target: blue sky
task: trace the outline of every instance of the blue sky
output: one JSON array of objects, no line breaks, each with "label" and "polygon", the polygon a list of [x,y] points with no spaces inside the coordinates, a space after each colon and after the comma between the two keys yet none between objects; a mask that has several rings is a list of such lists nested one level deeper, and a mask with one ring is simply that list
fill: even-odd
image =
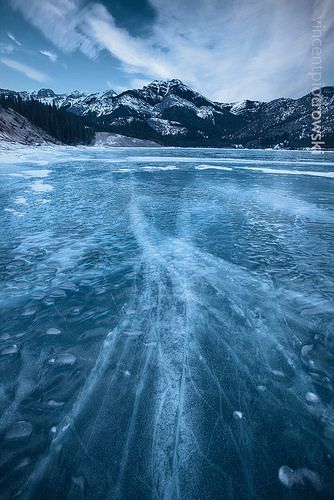
[{"label": "blue sky", "polygon": [[178,78],[212,99],[223,101],[233,101],[246,98],[267,100],[283,96],[297,97],[311,91],[311,41],[312,19],[318,17],[322,18],[322,85],[334,85],[334,4],[332,0],[105,0],[0,0],[0,87],[21,90],[30,90],[46,87],[52,88],[57,92],[67,92],[76,89],[92,92],[112,88],[118,92],[128,88],[138,88],[155,79]]}]

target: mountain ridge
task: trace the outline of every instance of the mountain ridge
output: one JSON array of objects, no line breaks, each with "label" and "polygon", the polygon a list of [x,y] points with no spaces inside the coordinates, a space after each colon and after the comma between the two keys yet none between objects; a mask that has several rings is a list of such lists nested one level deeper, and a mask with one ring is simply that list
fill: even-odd
[{"label": "mountain ridge", "polygon": [[[195,91],[178,79],[155,80],[139,89],[129,89],[118,94],[110,89],[103,92],[89,93],[74,91],[68,94],[57,94],[51,89],[46,88],[33,92],[18,92],[0,88],[0,93],[18,95],[23,99],[35,99],[46,104],[54,104],[58,107],[83,117],[96,131],[114,133],[136,138],[154,141],[166,146],[241,147],[273,147],[296,148],[310,147],[312,127],[312,110],[311,93],[296,99],[288,98],[280,98],[269,101],[254,101],[247,99],[243,101],[228,103],[215,102]],[[322,131],[326,146],[332,148],[334,144],[334,87],[327,86],[320,89],[323,96],[322,117]]]}]

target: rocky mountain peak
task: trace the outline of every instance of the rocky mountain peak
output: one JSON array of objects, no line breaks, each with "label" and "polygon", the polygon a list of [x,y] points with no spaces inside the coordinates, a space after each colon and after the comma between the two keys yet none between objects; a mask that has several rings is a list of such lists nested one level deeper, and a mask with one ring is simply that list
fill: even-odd
[{"label": "rocky mountain peak", "polygon": [[41,88],[37,93],[37,99],[48,98],[52,98],[56,96],[55,92],[51,89],[47,88]]},{"label": "rocky mountain peak", "polygon": [[86,94],[85,93],[78,90],[75,90],[71,92],[68,96],[68,98],[78,98],[86,96]]},{"label": "rocky mountain peak", "polygon": [[153,91],[159,95],[163,97],[165,97],[171,90],[176,88],[177,87],[187,88],[186,86],[181,80],[177,79],[169,79],[165,80],[155,80],[153,81],[149,84],[143,87],[143,90],[148,90]]}]

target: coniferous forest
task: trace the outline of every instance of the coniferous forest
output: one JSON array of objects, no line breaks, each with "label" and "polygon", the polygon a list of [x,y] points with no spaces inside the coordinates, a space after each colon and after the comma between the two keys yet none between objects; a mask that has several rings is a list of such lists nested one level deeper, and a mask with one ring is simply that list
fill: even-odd
[{"label": "coniferous forest", "polygon": [[92,128],[87,126],[82,118],[76,115],[57,108],[55,104],[45,104],[33,99],[26,100],[17,95],[9,95],[11,96],[0,95],[0,105],[6,108],[10,108],[26,118],[34,125],[42,129],[50,135],[61,142],[69,145],[82,144],[89,144],[93,138],[94,132]]}]

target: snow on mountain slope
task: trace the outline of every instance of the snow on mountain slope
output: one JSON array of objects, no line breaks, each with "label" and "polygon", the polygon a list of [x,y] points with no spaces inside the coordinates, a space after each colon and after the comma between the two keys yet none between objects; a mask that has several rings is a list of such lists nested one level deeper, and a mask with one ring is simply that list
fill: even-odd
[{"label": "snow on mountain slope", "polygon": [[160,144],[152,141],[137,139],[138,138],[129,137],[118,134],[113,134],[106,132],[97,132],[95,136],[94,146],[113,147],[160,147]]},{"label": "snow on mountain slope", "polygon": [[259,107],[262,103],[260,101],[256,101],[244,100],[245,101],[240,101],[233,104],[230,110],[233,114],[242,114],[246,112],[252,113],[257,111]]},{"label": "snow on mountain slope", "polygon": [[[23,99],[34,98],[45,104],[54,104],[60,108],[65,108],[78,115],[85,115],[89,113],[93,113],[97,116],[110,112],[113,109],[112,100],[117,94],[112,90],[103,91],[90,94],[76,90],[68,94],[57,94],[51,89],[40,89],[39,91],[30,93],[26,92],[17,92]],[[12,91],[6,91],[0,90],[1,93],[12,93]]]},{"label": "snow on mountain slope", "polygon": [[0,106],[0,141],[13,142],[23,144],[32,145],[49,143],[60,144],[60,143],[43,131],[35,126],[24,117],[10,109],[5,109]]},{"label": "snow on mountain slope", "polygon": [[88,94],[72,93],[64,98],[59,98],[55,100],[55,104],[59,107],[64,107],[77,114],[84,116],[88,114],[93,114],[97,117],[112,111],[113,107],[113,99],[116,95],[114,91],[109,91]]},{"label": "snow on mountain slope", "polygon": [[150,118],[147,122],[154,130],[163,136],[176,135],[187,135],[187,128],[181,126],[176,122],[171,122],[171,121],[158,118]]},{"label": "snow on mountain slope", "polygon": [[161,113],[165,110],[171,107],[176,106],[180,107],[181,108],[187,108],[191,109],[196,112],[198,108],[197,107],[196,105],[189,101],[177,95],[171,94],[172,95],[167,95],[157,104],[153,107],[153,112],[157,115]]},{"label": "snow on mountain slope", "polygon": [[143,87],[148,91],[152,91],[151,90],[158,95],[162,96],[160,97],[165,97],[174,87],[179,86],[183,86],[184,88],[188,88],[184,85],[182,81],[177,79],[174,79],[170,80],[155,80],[153,81],[149,84]]},{"label": "snow on mountain slope", "polygon": [[[246,126],[237,131],[233,135],[233,139],[235,143],[242,144],[252,147],[272,147],[276,145],[292,148],[309,147],[312,130],[312,92],[298,99],[281,98],[268,102],[258,103],[254,106],[250,106],[242,111],[240,106],[236,108],[239,114],[241,112],[248,122]],[[321,115],[322,137],[327,147],[334,147],[334,87],[325,87],[321,89],[322,96]]]}]

